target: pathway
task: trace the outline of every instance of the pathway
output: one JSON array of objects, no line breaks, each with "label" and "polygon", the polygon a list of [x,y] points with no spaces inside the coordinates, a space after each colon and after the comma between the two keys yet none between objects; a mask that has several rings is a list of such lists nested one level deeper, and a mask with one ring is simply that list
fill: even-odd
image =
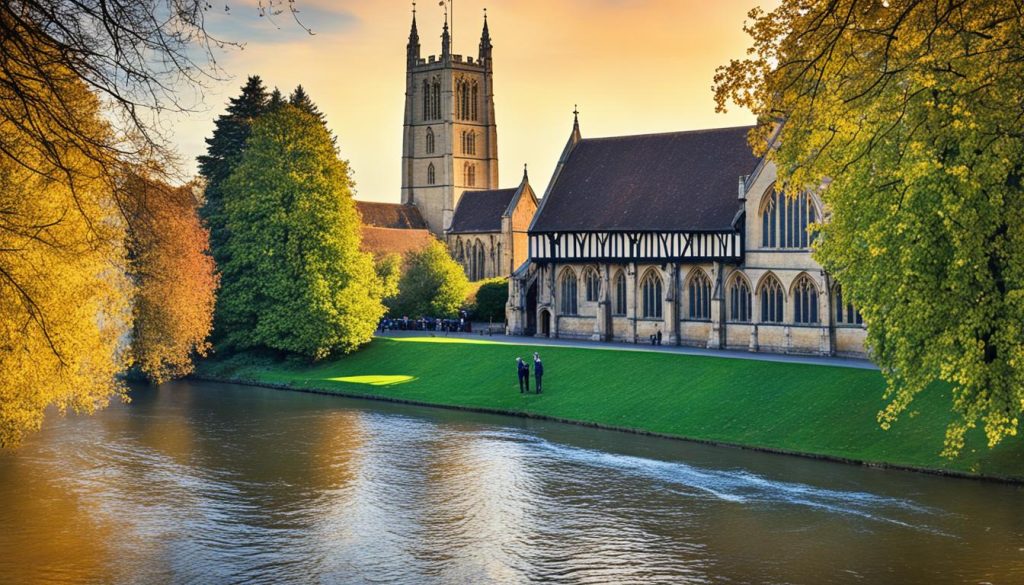
[{"label": "pathway", "polygon": [[675,354],[774,362],[795,363],[878,370],[877,366],[868,360],[852,358],[817,356],[808,356],[766,353],[759,353],[737,350],[719,350],[680,346],[653,346],[646,344],[632,344],[617,342],[603,342],[580,340],[542,338],[522,336],[509,336],[498,334],[488,336],[486,333],[452,333],[421,331],[407,331],[393,330],[380,335],[384,337],[415,337],[442,336],[455,338],[476,339],[487,338],[498,343],[556,347],[572,347],[609,350],[658,352]]}]

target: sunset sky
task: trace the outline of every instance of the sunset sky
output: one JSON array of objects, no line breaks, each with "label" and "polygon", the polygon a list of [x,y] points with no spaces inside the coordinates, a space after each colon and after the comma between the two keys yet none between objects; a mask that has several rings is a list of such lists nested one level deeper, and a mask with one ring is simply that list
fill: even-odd
[{"label": "sunset sky", "polygon": [[[750,113],[734,109],[727,114],[715,114],[711,86],[715,68],[743,55],[749,41],[742,30],[746,12],[757,4],[769,9],[774,3],[764,0],[461,0],[454,5],[453,53],[476,56],[485,6],[494,48],[494,76],[501,187],[518,185],[524,163],[529,164],[531,183],[542,194],[571,129],[573,106],[578,103],[583,137],[609,136],[752,124]],[[325,114],[330,128],[337,136],[341,154],[352,163],[359,199],[398,202],[405,81],[405,50],[411,19],[411,2],[372,0],[298,0],[302,21],[316,33],[311,37],[284,15],[271,22],[255,15],[255,1],[232,3],[229,14],[214,9],[208,17],[210,29],[224,38],[246,42],[245,49],[217,53],[218,62],[230,79],[210,83],[204,94],[202,110],[174,123],[174,137],[191,170],[228,98],[237,94],[247,75],[259,74],[267,85],[288,93],[300,82]],[[422,56],[439,54],[443,12],[437,0],[424,0],[416,5]]]}]

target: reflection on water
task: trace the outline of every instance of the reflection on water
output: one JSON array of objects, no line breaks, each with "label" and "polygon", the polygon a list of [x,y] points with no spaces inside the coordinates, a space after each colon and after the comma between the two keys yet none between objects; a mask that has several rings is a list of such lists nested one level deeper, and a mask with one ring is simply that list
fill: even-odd
[{"label": "reflection on water", "polygon": [[99,583],[529,583],[1024,583],[1024,490],[1014,486],[876,470],[545,423],[224,385],[178,383],[134,392],[131,405],[116,405],[94,417],[55,418],[20,451],[0,454],[0,583],[94,582]]}]

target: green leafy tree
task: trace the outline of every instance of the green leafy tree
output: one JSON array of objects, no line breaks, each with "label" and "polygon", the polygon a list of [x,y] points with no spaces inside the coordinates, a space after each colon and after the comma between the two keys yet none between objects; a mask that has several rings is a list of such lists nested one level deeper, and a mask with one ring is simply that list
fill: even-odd
[{"label": "green leafy tree", "polygon": [[498,278],[487,279],[479,287],[476,293],[475,314],[476,319],[503,322],[505,318],[505,311],[508,298],[508,278]]},{"label": "green leafy tree", "polygon": [[462,268],[450,255],[445,245],[438,241],[432,241],[428,247],[407,256],[405,269],[399,282],[399,293],[389,305],[392,316],[403,316],[418,317],[422,316],[449,317],[455,316],[465,300],[470,285]]},{"label": "green leafy tree", "polygon": [[374,264],[376,273],[381,285],[382,297],[385,301],[394,297],[398,294],[399,288],[399,283],[402,272],[402,257],[398,254],[393,253],[383,255],[374,259]]},{"label": "green leafy tree", "polygon": [[286,104],[277,111],[258,118],[239,165],[224,184],[228,232],[228,262],[223,268],[222,302],[227,344],[236,349],[263,347],[319,359],[338,352],[349,352],[369,341],[384,310],[381,304],[382,287],[374,271],[372,257],[360,251],[360,222],[351,193],[352,181],[347,163],[339,158],[327,129],[313,115]]},{"label": "green leafy tree", "polygon": [[[728,100],[752,110],[762,121],[751,142],[777,164],[780,184],[790,193],[818,188],[830,218],[822,227],[815,256],[843,286],[843,291],[860,309],[868,328],[868,346],[888,381],[887,406],[877,416],[884,429],[893,424],[921,392],[941,391],[931,383],[939,379],[951,384],[953,420],[947,429],[944,454],[953,456],[963,448],[967,431],[982,424],[990,447],[1017,433],[1024,400],[1024,140],[1021,130],[1024,113],[1024,23],[1019,2],[962,1],[957,3],[837,1],[822,4],[785,0],[773,12],[752,11],[746,29],[754,41],[748,57],[718,69],[715,95],[721,110]],[[769,150],[769,134],[779,128]]]}]

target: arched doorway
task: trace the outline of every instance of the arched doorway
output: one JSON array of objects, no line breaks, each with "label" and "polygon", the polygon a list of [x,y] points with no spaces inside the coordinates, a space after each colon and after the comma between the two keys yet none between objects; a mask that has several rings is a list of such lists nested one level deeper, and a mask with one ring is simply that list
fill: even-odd
[{"label": "arched doorway", "polygon": [[545,309],[540,312],[540,330],[539,332],[541,337],[550,337],[551,333],[551,312]]}]

